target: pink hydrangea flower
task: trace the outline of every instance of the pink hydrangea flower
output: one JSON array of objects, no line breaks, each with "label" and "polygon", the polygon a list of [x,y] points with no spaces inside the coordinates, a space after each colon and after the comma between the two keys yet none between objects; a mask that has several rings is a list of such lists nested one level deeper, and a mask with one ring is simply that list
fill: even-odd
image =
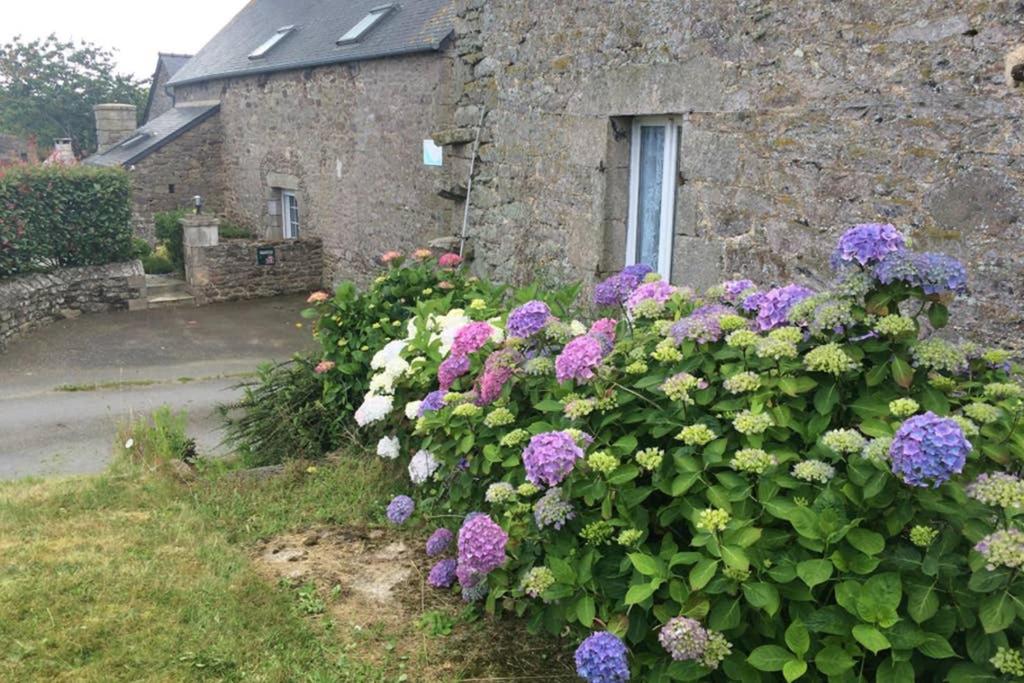
[{"label": "pink hydrangea flower", "polygon": [[506,545],[509,537],[506,532],[486,514],[477,514],[471,516],[465,521],[458,534],[458,561],[460,572],[460,580],[473,574],[484,575],[501,566],[506,561]]},{"label": "pink hydrangea flower", "polygon": [[588,335],[583,335],[572,340],[566,345],[555,361],[556,377],[560,383],[571,379],[583,383],[592,379],[595,375],[594,371],[603,360],[604,352],[601,341],[596,337]]},{"label": "pink hydrangea flower", "polygon": [[472,322],[462,327],[457,331],[450,351],[451,355],[469,355],[479,350],[489,341],[494,333],[494,329],[488,322]]},{"label": "pink hydrangea flower", "polygon": [[384,253],[380,256],[380,261],[384,264],[389,264],[393,261],[402,257],[402,253],[395,250],[391,250]]},{"label": "pink hydrangea flower", "polygon": [[443,268],[454,268],[460,265],[463,260],[461,256],[452,252],[443,254],[439,257],[438,262],[439,266]]},{"label": "pink hydrangea flower", "polygon": [[509,349],[501,349],[494,352],[487,358],[483,371],[477,381],[478,405],[486,405],[491,403],[499,397],[506,382],[511,378],[518,363],[519,353]]},{"label": "pink hydrangea flower", "polygon": [[331,297],[327,292],[321,291],[311,293],[307,300],[307,303],[316,303],[323,302],[329,299]]},{"label": "pink hydrangea flower", "polygon": [[430,249],[424,248],[419,248],[414,251],[412,255],[414,259],[422,261],[426,260],[432,257],[433,253]]},{"label": "pink hydrangea flower", "polygon": [[466,374],[470,368],[470,361],[467,355],[461,354],[452,354],[442,362],[438,369],[438,378],[440,390],[444,392],[448,391],[456,379]]},{"label": "pink hydrangea flower", "polygon": [[662,279],[657,281],[642,284],[634,290],[627,300],[626,305],[627,310],[631,311],[640,303],[647,300],[653,300],[663,305],[678,289]]},{"label": "pink hydrangea flower", "polygon": [[315,374],[323,374],[330,371],[336,367],[336,363],[333,361],[327,360],[323,360],[318,363],[314,369]]}]

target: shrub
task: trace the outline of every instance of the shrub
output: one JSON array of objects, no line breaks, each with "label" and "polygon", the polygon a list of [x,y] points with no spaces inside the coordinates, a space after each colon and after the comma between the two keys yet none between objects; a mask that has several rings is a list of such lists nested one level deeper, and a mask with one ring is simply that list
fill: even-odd
[{"label": "shrub", "polygon": [[947,303],[967,286],[962,267],[949,257],[908,253],[892,226],[866,225],[848,231],[835,255],[836,282],[819,294],[794,285],[759,292],[750,281],[731,281],[696,297],[633,266],[598,287],[596,299],[620,315],[587,325],[561,318],[562,302],[548,299],[495,316],[497,297],[454,314],[437,301],[419,305],[404,340],[381,348],[356,421],[381,438],[379,452],[389,459],[416,452],[408,466],[421,518],[459,519],[457,575],[464,598],[526,617],[532,629],[591,637],[577,653],[578,670],[589,680],[623,680],[625,648],[636,680],[1008,680],[1019,674],[1024,605],[1021,460],[1024,456],[1022,389],[1010,375],[1007,352],[948,342],[933,334],[948,322]]},{"label": "shrub", "polygon": [[142,416],[125,425],[119,432],[115,446],[115,454],[133,464],[153,467],[165,464],[172,460],[192,461],[195,457],[195,442],[187,436],[187,411],[174,412],[167,406],[160,406],[149,416]]},{"label": "shrub", "polygon": [[142,259],[148,256],[152,253],[152,248],[148,242],[140,238],[132,237],[132,250],[131,257],[134,258]]},{"label": "shrub", "polygon": [[253,236],[253,231],[246,227],[225,220],[221,222],[218,231],[219,238],[224,239],[251,239]]},{"label": "shrub", "polygon": [[175,266],[167,257],[160,254],[151,254],[141,258],[143,264],[144,270],[147,274],[168,274],[176,272]]},{"label": "shrub", "polygon": [[106,169],[77,166],[19,166],[0,171],[0,277],[61,267],[96,265],[127,260],[132,256],[130,186],[127,174],[119,169]]},{"label": "shrub", "polygon": [[172,211],[155,213],[154,218],[156,238],[161,241],[167,250],[170,261],[179,272],[184,270],[183,218],[187,213],[180,209]]},{"label": "shrub", "polygon": [[237,403],[218,407],[226,431],[226,441],[235,446],[248,466],[264,466],[299,459],[314,459],[331,450],[338,443],[340,426],[333,409],[322,400],[323,380],[315,371],[316,362],[307,356],[296,356],[292,361],[261,366],[255,381],[239,385],[245,393]]}]

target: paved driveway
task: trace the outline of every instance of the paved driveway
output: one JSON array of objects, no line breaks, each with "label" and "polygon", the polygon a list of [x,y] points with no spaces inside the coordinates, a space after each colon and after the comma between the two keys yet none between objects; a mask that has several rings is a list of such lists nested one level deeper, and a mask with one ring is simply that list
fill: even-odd
[{"label": "paved driveway", "polygon": [[262,362],[289,358],[295,351],[315,347],[308,323],[298,316],[305,303],[301,295],[254,301],[145,311],[88,315],[46,326],[11,344],[6,354],[0,354],[0,479],[32,475],[92,473],[102,470],[110,460],[117,426],[134,414],[146,414],[163,404],[190,412],[190,431],[204,452],[216,451],[222,437],[213,408],[239,395],[232,387]]}]

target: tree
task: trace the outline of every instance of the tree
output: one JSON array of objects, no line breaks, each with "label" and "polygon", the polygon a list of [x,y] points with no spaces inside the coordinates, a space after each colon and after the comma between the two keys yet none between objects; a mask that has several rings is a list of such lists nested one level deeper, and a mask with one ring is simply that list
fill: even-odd
[{"label": "tree", "polygon": [[71,138],[78,154],[89,154],[97,148],[93,112],[94,105],[109,102],[137,104],[140,112],[145,102],[146,93],[141,81],[116,72],[112,52],[87,42],[76,43],[60,41],[54,34],[46,38],[26,42],[19,36],[0,47],[0,130],[24,137],[34,135],[44,144],[56,138]]}]

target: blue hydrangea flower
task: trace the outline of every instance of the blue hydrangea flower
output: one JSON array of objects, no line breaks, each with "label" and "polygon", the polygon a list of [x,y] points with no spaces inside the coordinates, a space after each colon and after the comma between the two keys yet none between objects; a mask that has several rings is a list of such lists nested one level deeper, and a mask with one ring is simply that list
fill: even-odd
[{"label": "blue hydrangea flower", "polygon": [[869,223],[856,225],[848,230],[840,237],[836,249],[831,258],[832,268],[838,268],[845,264],[857,263],[861,266],[877,263],[889,253],[902,250],[905,246],[905,238],[892,224]]},{"label": "blue hydrangea flower", "polygon": [[543,301],[531,300],[511,311],[507,319],[506,330],[510,336],[524,338],[530,337],[542,330],[551,316],[550,309]]},{"label": "blue hydrangea flower", "polygon": [[444,527],[436,529],[426,542],[426,554],[430,557],[434,557],[443,553],[449,548],[454,539],[453,533]]},{"label": "blue hydrangea flower", "polygon": [[625,268],[619,273],[608,278],[596,286],[594,294],[594,303],[599,306],[621,306],[644,279],[653,269],[646,264],[636,264]]},{"label": "blue hydrangea flower", "polygon": [[930,411],[905,420],[894,437],[889,452],[893,473],[909,485],[920,487],[937,487],[962,470],[971,447],[958,423],[951,419],[939,417]]},{"label": "blue hydrangea flower", "polygon": [[615,635],[606,631],[594,633],[586,638],[577,649],[574,656],[577,674],[588,683],[623,683],[630,680],[626,645]]},{"label": "blue hydrangea flower", "polygon": [[928,295],[963,294],[967,289],[967,278],[966,269],[957,259],[943,254],[933,253],[914,253],[903,251],[887,254],[876,266],[874,273],[877,280],[886,285],[896,282],[901,282],[911,287],[919,287]]},{"label": "blue hydrangea flower", "polygon": [[428,412],[434,412],[439,410],[444,407],[445,403],[444,399],[446,392],[442,390],[438,389],[426,395],[418,409],[418,416],[422,417]]},{"label": "blue hydrangea flower", "polygon": [[387,507],[386,516],[393,524],[404,524],[411,516],[415,508],[415,503],[409,496],[403,495],[398,495],[391,501]]},{"label": "blue hydrangea flower", "polygon": [[450,588],[454,584],[456,577],[457,560],[453,559],[444,559],[437,562],[430,571],[428,575],[427,582],[431,587],[442,589]]}]

